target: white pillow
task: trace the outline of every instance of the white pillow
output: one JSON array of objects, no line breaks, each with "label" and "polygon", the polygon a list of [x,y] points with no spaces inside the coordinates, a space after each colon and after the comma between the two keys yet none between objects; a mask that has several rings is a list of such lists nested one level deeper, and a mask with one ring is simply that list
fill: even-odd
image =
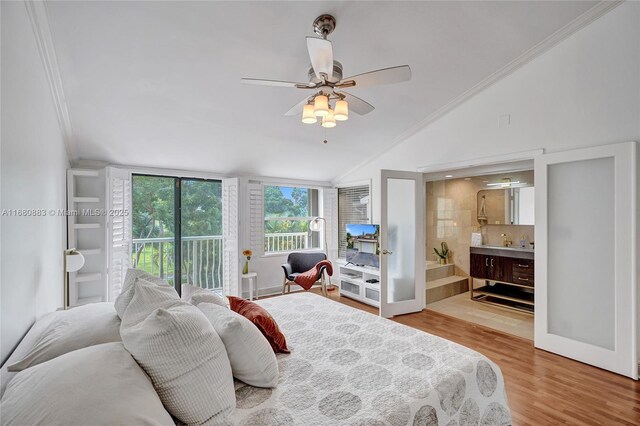
[{"label": "white pillow", "polygon": [[159,308],[166,308],[183,303],[174,288],[169,286],[164,285],[160,286],[141,278],[136,278],[135,282],[130,286],[129,290],[132,296],[122,316],[122,328],[130,327],[144,320],[155,310]]},{"label": "white pillow", "polygon": [[227,417],[234,411],[236,403],[232,373],[227,354],[223,342],[205,316],[195,307],[179,300],[179,303],[166,309],[161,308],[154,311],[143,321],[130,327],[125,327],[131,307],[126,310],[121,331],[123,342],[125,347],[150,377],[159,396],[167,410],[180,421],[188,425],[203,424],[228,424]]},{"label": "white pillow", "polygon": [[126,273],[121,292],[115,300],[115,308],[119,317],[122,318],[125,310],[132,298],[134,292],[133,285],[138,278],[144,279],[145,281],[161,286],[172,287],[164,280],[139,269],[129,268]]},{"label": "white pillow", "polygon": [[171,417],[164,408],[149,379],[121,343],[107,343],[86,348],[71,352],[18,373],[8,385],[0,404],[3,425],[96,425],[175,425]]},{"label": "white pillow", "polygon": [[187,284],[182,284],[182,293],[181,295],[182,299],[194,305],[198,305],[200,303],[213,303],[224,307],[229,308],[229,303],[227,298],[219,295],[212,291]]},{"label": "white pillow", "polygon": [[11,372],[21,371],[27,368],[55,358],[68,352],[94,345],[111,342],[116,342],[121,340],[119,332],[120,322],[112,303],[94,303],[81,306],[65,311],[56,312],[46,328],[42,332],[30,351],[19,360],[7,366],[7,370]]},{"label": "white pillow", "polygon": [[203,312],[223,341],[229,358],[234,377],[252,386],[270,388],[274,387],[278,384],[279,374],[277,360],[272,347],[260,331],[251,321],[231,310],[212,303],[201,303],[196,306]]}]

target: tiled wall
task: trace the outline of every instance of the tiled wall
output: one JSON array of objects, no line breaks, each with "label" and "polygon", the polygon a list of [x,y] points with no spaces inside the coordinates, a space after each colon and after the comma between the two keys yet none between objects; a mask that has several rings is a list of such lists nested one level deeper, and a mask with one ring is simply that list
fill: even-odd
[{"label": "tiled wall", "polygon": [[515,246],[519,243],[521,236],[525,236],[527,244],[534,239],[534,226],[522,225],[488,225],[480,226],[477,220],[477,192],[488,188],[483,177],[468,179],[452,179],[444,181],[428,182],[426,186],[426,226],[427,236],[426,251],[428,260],[438,260],[433,250],[434,247],[440,248],[441,242],[445,241],[451,252],[449,262],[454,263],[456,267],[456,275],[469,276],[469,261],[471,232],[482,232],[484,244],[502,245],[501,233],[505,233]]}]

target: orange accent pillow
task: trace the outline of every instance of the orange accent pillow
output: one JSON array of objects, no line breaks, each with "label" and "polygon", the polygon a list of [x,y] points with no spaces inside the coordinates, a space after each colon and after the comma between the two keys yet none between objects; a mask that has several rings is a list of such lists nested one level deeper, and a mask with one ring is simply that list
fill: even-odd
[{"label": "orange accent pillow", "polygon": [[275,353],[290,353],[286,341],[285,337],[281,332],[277,324],[271,315],[262,307],[250,301],[238,297],[228,296],[230,303],[230,309],[246,318],[254,324],[262,333],[270,344]]}]

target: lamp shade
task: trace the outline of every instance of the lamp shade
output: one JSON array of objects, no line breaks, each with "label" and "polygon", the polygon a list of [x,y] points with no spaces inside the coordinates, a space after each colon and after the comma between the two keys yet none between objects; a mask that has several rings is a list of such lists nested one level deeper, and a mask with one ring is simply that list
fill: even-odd
[{"label": "lamp shade", "polygon": [[321,218],[316,218],[311,221],[310,220],[309,227],[310,231],[316,232],[320,231],[321,228],[320,225]]},{"label": "lamp shade", "polygon": [[317,120],[316,116],[314,112],[314,106],[310,104],[306,104],[308,105],[304,105],[303,109],[302,118],[302,122],[306,124],[313,124],[317,122]]},{"label": "lamp shade", "polygon": [[82,268],[85,262],[85,259],[81,252],[75,251],[66,254],[66,272],[73,272],[77,271]]},{"label": "lamp shade", "polygon": [[336,126],[336,121],[334,115],[332,111],[330,111],[328,115],[322,117],[322,121],[321,125],[326,128],[332,128]]},{"label": "lamp shade", "polygon": [[330,113],[328,103],[328,97],[323,95],[317,95],[314,99],[314,111],[315,115],[323,117],[329,114]]},{"label": "lamp shade", "polygon": [[338,100],[335,104],[334,115],[335,120],[340,121],[346,121],[348,118],[348,105],[347,101],[342,100]]}]

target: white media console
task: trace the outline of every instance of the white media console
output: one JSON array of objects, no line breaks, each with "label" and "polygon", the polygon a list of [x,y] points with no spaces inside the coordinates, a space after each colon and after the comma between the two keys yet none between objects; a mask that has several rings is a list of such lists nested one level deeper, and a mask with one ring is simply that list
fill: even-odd
[{"label": "white media console", "polygon": [[[354,299],[372,306],[380,307],[380,272],[377,268],[357,266],[352,264],[347,265],[344,259],[338,261],[339,272],[338,276],[339,280],[340,295]],[[368,282],[373,280],[377,282]]]}]

